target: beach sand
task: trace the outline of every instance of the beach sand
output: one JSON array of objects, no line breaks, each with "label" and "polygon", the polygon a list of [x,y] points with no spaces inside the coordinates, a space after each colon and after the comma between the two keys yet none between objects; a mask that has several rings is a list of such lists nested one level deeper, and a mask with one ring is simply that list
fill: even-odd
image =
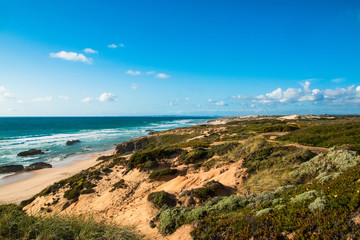
[{"label": "beach sand", "polygon": [[102,155],[107,155],[112,151],[108,150],[103,152],[94,153],[90,153],[82,155],[77,156],[69,165],[60,167],[42,169],[25,173],[21,173],[6,177],[0,181],[4,184],[0,186],[0,204],[7,203],[19,203],[22,201],[30,198],[48,186],[56,182],[69,177],[98,163],[97,158]]}]

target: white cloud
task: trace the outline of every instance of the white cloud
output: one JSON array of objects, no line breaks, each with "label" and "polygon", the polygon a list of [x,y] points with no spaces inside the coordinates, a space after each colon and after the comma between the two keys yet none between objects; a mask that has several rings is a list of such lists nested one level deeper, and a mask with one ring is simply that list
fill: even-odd
[{"label": "white cloud", "polygon": [[117,100],[117,96],[115,94],[111,93],[104,93],[100,95],[99,100],[101,102],[110,102],[115,101]]},{"label": "white cloud", "polygon": [[171,76],[164,73],[159,73],[155,76],[158,78],[163,79],[169,79]]},{"label": "white cloud", "polygon": [[346,81],[346,79],[344,78],[334,78],[336,79],[332,79],[331,82],[338,83],[340,83]]},{"label": "white cloud", "polygon": [[89,97],[87,97],[83,99],[82,98],[81,102],[88,103],[94,100],[92,99],[94,98]]},{"label": "white cloud", "polygon": [[52,97],[50,96],[46,96],[48,97],[41,97],[32,99],[32,101],[37,102],[48,102],[52,100]]},{"label": "white cloud", "polygon": [[145,75],[151,75],[155,74],[155,71],[149,71],[145,73],[147,74]]},{"label": "white cloud", "polygon": [[119,45],[115,44],[110,44],[109,43],[108,48],[115,48],[122,47],[122,48],[126,46],[122,43],[118,44]]},{"label": "white cloud", "polygon": [[109,43],[108,48],[116,48],[119,47],[115,44],[110,44]]},{"label": "white cloud", "polygon": [[71,52],[61,51],[57,53],[50,53],[50,57],[53,58],[58,58],[63,59],[69,61],[78,61],[90,64],[92,63],[92,59],[87,57],[80,53],[79,54],[74,52]]},{"label": "white cloud", "polygon": [[141,73],[140,71],[129,69],[131,70],[129,70],[124,73],[135,76],[142,74]]},{"label": "white cloud", "polygon": [[11,99],[14,98],[13,94],[7,91],[5,87],[1,86],[0,87],[0,101],[3,100]]},{"label": "white cloud", "polygon": [[63,96],[59,96],[60,99],[65,100],[69,100],[69,97],[67,96],[61,95]]},{"label": "white cloud", "polygon": [[214,101],[210,98],[209,97],[208,102],[212,102]]},{"label": "white cloud", "polygon": [[188,101],[191,99],[188,97],[187,97],[183,100]]},{"label": "white cloud", "polygon": [[131,89],[136,90],[139,88],[139,85],[135,83],[134,82],[131,86]]},{"label": "white cloud", "polygon": [[225,106],[226,105],[224,101],[219,101],[215,103],[215,105],[220,106]]},{"label": "white cloud", "polygon": [[237,95],[239,96],[232,96],[233,99],[243,100],[248,99],[250,98],[247,96]]},{"label": "white cloud", "polygon": [[267,97],[271,99],[281,99],[282,97],[282,92],[281,88],[279,88],[270,93],[267,93],[266,96]]},{"label": "white cloud", "polygon": [[19,100],[16,102],[20,104],[24,103],[24,100]]},{"label": "white cloud", "polygon": [[175,104],[173,102],[169,102],[169,106],[173,106]]},{"label": "white cloud", "polygon": [[99,52],[90,48],[85,48],[83,51],[86,53],[92,54],[96,54]]},{"label": "white cloud", "polygon": [[310,89],[310,81],[306,81],[300,85],[304,88],[288,88],[285,90],[278,88],[271,92],[254,97],[248,96],[235,96],[231,98],[241,100],[252,100],[253,103],[271,104],[274,103],[294,103],[309,102],[316,103],[321,102],[328,103],[341,104],[356,103],[360,103],[360,86],[356,87],[353,85],[346,88],[326,89],[323,90],[319,89]]}]

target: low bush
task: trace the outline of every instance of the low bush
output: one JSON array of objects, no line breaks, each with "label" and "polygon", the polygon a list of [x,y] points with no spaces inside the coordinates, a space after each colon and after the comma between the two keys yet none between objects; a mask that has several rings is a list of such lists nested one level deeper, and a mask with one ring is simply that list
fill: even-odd
[{"label": "low bush", "polygon": [[147,149],[135,152],[130,158],[130,159],[127,166],[130,170],[136,167],[144,167],[144,164],[148,162],[158,162],[162,160],[163,159],[172,157],[172,155],[177,154],[178,154],[182,151],[180,148],[162,147],[158,147],[160,148]]},{"label": "low bush", "polygon": [[212,146],[210,150],[211,155],[215,155],[222,156],[228,153],[241,145],[240,143],[236,142],[229,142],[224,144]]},{"label": "low bush", "polygon": [[275,124],[277,125],[272,125],[263,127],[258,130],[261,132],[265,132],[263,133],[270,132],[287,132],[294,131],[300,129],[300,127],[299,125],[289,124]]},{"label": "low bush", "polygon": [[174,175],[178,173],[178,170],[177,169],[165,168],[164,169],[156,170],[152,172],[151,173],[149,177],[153,179],[156,178],[163,176],[165,176]]},{"label": "low bush", "polygon": [[197,162],[201,160],[205,160],[207,158],[211,157],[206,149],[202,148],[196,148],[188,152],[186,151],[181,154],[179,158],[179,160],[181,163],[188,164],[192,164]]},{"label": "low bush", "polygon": [[152,203],[153,203],[156,208],[160,209],[164,206],[168,206],[170,207],[175,206],[176,202],[176,200],[172,198],[170,194],[164,191],[159,191],[161,192],[154,192],[149,194],[148,197],[148,201]]},{"label": "low bush", "polygon": [[290,146],[289,147],[271,146],[265,146],[258,149],[247,155],[244,159],[244,164],[247,168],[247,172],[250,173],[252,172],[270,168],[271,167],[275,167],[280,168],[285,167],[290,168],[291,166],[305,162],[317,155],[311,151],[307,149],[303,149]]}]

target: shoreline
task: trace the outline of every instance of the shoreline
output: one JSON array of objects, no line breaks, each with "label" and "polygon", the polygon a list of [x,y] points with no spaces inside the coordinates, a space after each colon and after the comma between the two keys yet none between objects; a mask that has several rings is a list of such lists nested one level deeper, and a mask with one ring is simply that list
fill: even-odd
[{"label": "shoreline", "polygon": [[63,166],[51,168],[47,168],[33,171],[29,172],[20,173],[12,175],[0,179],[6,183],[0,185],[0,204],[16,203],[17,204],[22,201],[30,198],[41,191],[48,186],[56,182],[66,178],[70,177],[79,172],[95,165],[100,161],[96,160],[101,156],[106,155],[113,152],[114,148],[103,151],[91,153],[88,153],[71,157],[69,163]]}]

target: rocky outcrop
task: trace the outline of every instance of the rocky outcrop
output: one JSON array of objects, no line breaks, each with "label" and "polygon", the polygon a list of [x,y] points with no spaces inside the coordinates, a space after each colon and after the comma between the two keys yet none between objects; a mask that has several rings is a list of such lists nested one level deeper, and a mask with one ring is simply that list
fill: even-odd
[{"label": "rocky outcrop", "polygon": [[23,170],[27,171],[31,171],[45,168],[52,168],[52,165],[48,163],[42,162],[37,162],[35,163],[34,163],[30,165]]},{"label": "rocky outcrop", "polygon": [[24,170],[24,166],[22,165],[8,165],[4,166],[0,166],[0,173],[9,173],[22,171]]},{"label": "rocky outcrop", "polygon": [[116,154],[120,155],[134,152],[145,148],[147,145],[149,141],[149,138],[147,137],[142,137],[137,139],[122,143],[116,146],[114,154]]},{"label": "rocky outcrop", "polygon": [[76,143],[82,142],[79,140],[70,140],[66,142],[66,146],[70,146]]},{"label": "rocky outcrop", "polygon": [[44,154],[44,151],[43,150],[35,149],[29,149],[31,150],[21,152],[16,155],[18,156],[22,156],[20,157],[27,156],[36,155],[40,154]]},{"label": "rocky outcrop", "polygon": [[144,131],[148,133],[148,135],[153,135],[158,132],[151,129],[147,129],[147,130]]}]

